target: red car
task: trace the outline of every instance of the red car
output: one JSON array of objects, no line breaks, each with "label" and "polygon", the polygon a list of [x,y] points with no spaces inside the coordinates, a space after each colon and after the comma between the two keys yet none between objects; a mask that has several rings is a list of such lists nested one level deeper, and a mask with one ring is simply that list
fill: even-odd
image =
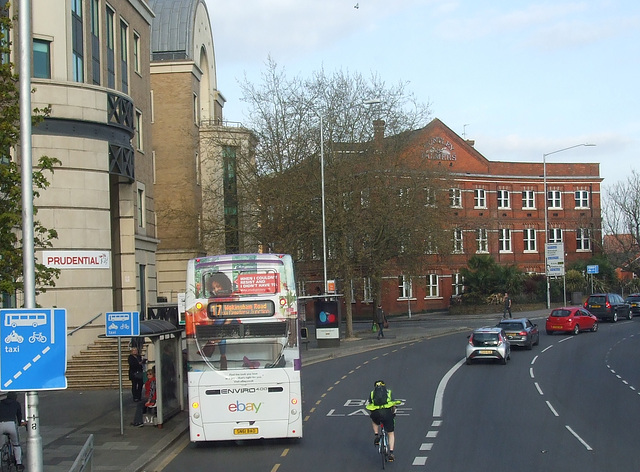
[{"label": "red car", "polygon": [[546,333],[549,335],[555,332],[570,332],[575,335],[582,331],[590,331],[594,332],[598,330],[598,319],[583,307],[576,306],[565,307],[554,309],[546,321]]}]

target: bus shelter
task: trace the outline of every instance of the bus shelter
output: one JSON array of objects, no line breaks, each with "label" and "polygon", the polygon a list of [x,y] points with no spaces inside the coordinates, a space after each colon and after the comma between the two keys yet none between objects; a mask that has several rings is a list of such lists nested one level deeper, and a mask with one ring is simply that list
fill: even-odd
[{"label": "bus shelter", "polygon": [[[162,428],[163,422],[184,409],[184,391],[182,375],[182,359],[181,340],[183,330],[166,320],[153,319],[140,321],[140,335],[137,339],[140,346],[148,338],[147,355],[148,362],[147,367],[155,367],[156,381],[156,393],[157,427]],[[136,343],[133,338],[132,344]]]}]

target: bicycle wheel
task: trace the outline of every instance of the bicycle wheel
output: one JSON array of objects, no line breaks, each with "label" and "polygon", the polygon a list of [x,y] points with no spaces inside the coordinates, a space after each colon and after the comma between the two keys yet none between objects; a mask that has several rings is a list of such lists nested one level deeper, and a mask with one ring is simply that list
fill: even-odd
[{"label": "bicycle wheel", "polygon": [[385,463],[387,459],[388,441],[387,433],[382,428],[380,439],[380,443],[379,450],[381,458],[382,466],[383,471],[385,468]]},{"label": "bicycle wheel", "polygon": [[0,452],[1,468],[2,472],[15,472],[17,468],[14,455],[11,447],[9,443],[5,442],[2,446]]}]

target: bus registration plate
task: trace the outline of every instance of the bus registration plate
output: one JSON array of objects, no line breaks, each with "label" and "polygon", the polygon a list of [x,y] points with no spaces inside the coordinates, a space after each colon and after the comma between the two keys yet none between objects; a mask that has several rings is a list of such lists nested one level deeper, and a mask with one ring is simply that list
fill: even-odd
[{"label": "bus registration plate", "polygon": [[234,431],[234,435],[243,435],[258,434],[258,428],[235,428]]}]

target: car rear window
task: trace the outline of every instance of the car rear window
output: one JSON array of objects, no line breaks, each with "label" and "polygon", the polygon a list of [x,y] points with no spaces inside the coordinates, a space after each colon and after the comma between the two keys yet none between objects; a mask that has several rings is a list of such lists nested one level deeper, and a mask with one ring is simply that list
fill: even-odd
[{"label": "car rear window", "polygon": [[498,345],[498,334],[494,333],[473,333],[473,342],[474,346],[494,346]]},{"label": "car rear window", "polygon": [[551,316],[556,317],[566,317],[570,315],[571,313],[571,311],[569,310],[560,309],[556,310],[553,310],[551,314]]},{"label": "car rear window", "polygon": [[605,304],[606,298],[605,296],[593,296],[589,298],[588,304]]},{"label": "car rear window", "polygon": [[498,326],[503,329],[506,330],[518,330],[523,329],[523,325],[521,323],[517,323],[511,322],[512,323],[506,322],[500,322]]},{"label": "car rear window", "polygon": [[626,301],[629,302],[640,302],[640,297],[638,296],[629,296]]}]

